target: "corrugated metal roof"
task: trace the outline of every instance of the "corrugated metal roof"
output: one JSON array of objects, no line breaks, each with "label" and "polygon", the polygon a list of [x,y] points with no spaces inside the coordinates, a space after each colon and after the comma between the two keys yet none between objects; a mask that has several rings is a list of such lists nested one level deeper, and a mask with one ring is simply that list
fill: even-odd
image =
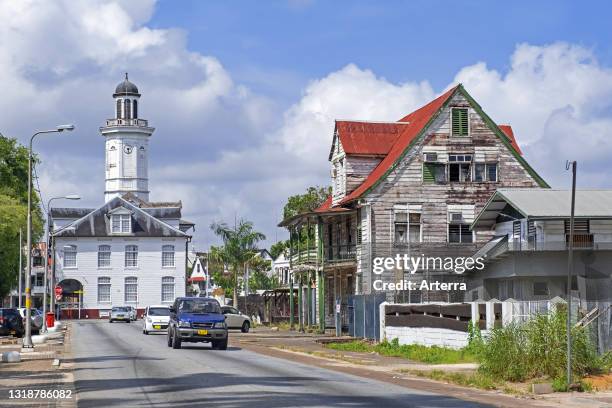
[{"label": "corrugated metal roof", "polygon": [[[529,217],[569,217],[571,206],[571,190],[533,189],[500,189],[496,191],[502,195],[519,211]],[[612,217],[612,190],[577,190],[575,202],[575,216],[582,217]]]},{"label": "corrugated metal roof", "polygon": [[372,122],[350,121],[336,120],[336,130],[345,153],[348,154],[371,155],[386,155],[397,140],[402,131],[407,125],[407,123],[388,122]]},{"label": "corrugated metal roof", "polygon": [[[508,204],[520,213],[526,218],[569,218],[571,209],[571,190],[561,190],[532,188],[530,189],[498,189],[489,200],[474,222],[471,226],[489,226],[493,225],[500,211]],[[612,218],[612,190],[577,190],[575,202],[575,217],[584,218]]]}]

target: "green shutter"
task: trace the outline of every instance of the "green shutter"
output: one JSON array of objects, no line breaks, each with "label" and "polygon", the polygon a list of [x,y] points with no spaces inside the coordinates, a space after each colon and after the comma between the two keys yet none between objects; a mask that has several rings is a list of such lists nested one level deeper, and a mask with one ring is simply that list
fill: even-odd
[{"label": "green shutter", "polygon": [[452,108],[452,136],[468,136],[468,110],[465,108]]},{"label": "green shutter", "polygon": [[434,183],[435,181],[435,165],[432,163],[424,163],[423,166],[423,183]]}]

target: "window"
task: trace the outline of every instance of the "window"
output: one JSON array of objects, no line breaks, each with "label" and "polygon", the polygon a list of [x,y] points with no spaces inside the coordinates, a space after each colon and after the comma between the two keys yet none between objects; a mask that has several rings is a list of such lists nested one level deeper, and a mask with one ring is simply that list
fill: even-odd
[{"label": "window", "polygon": [[421,213],[409,213],[409,242],[421,242]]},{"label": "window", "polygon": [[138,102],[135,98],[135,100],[133,100],[133,118],[136,119],[138,118]]},{"label": "window", "polygon": [[413,212],[406,210],[396,210],[394,214],[394,239],[396,244],[405,244],[409,242],[421,242],[421,214],[417,212]]},{"label": "window", "polygon": [[397,212],[397,210],[394,214],[394,242],[397,244],[406,244],[408,241],[408,212]]},{"label": "window", "polygon": [[131,216],[128,214],[115,214],[111,216],[112,226],[112,233],[131,233]]},{"label": "window", "polygon": [[487,181],[492,182],[497,182],[497,163],[476,163],[474,166],[474,182],[485,182]]},{"label": "window", "polygon": [[127,98],[124,102],[124,118],[126,119],[130,119],[131,117],[131,101],[128,99]]},{"label": "window", "polygon": [[127,245],[125,248],[125,267],[137,267],[138,265],[138,247],[135,245]]},{"label": "window", "polygon": [[469,228],[469,224],[465,223],[451,223],[448,227],[448,235],[449,243],[473,243],[473,235]]},{"label": "window", "polygon": [[161,295],[162,299],[162,302],[170,302],[174,301],[174,278],[172,277],[162,277],[162,291]]},{"label": "window", "polygon": [[121,114],[121,99],[117,99],[116,104],[116,118],[119,119],[120,119],[122,115]]},{"label": "window", "polygon": [[548,284],[547,282],[534,282],[533,285],[533,295],[536,296],[545,296],[549,295]]},{"label": "window", "polygon": [[427,162],[423,164],[423,183],[446,183],[446,176],[445,165],[442,163],[437,163]]},{"label": "window", "polygon": [[126,277],[125,280],[125,293],[124,291],[125,299],[124,297],[125,302],[138,302],[138,286],[136,277]]},{"label": "window", "polygon": [[468,108],[454,108],[451,110],[452,114],[452,136],[469,136],[468,113]]},{"label": "window", "polygon": [[102,245],[98,246],[98,268],[103,268],[112,266],[111,265],[111,249],[110,245]]},{"label": "window", "polygon": [[74,245],[70,245],[65,247],[64,248],[64,262],[63,264],[64,268],[76,268],[77,266],[77,247]]},{"label": "window", "polygon": [[111,277],[98,277],[98,303],[111,303]]},{"label": "window", "polygon": [[[173,245],[163,245],[162,248],[162,267],[174,267],[175,265],[175,249]],[[199,263],[198,266],[199,268]]]},{"label": "window", "polygon": [[471,165],[472,155],[449,155],[449,182],[469,182],[471,178]]}]

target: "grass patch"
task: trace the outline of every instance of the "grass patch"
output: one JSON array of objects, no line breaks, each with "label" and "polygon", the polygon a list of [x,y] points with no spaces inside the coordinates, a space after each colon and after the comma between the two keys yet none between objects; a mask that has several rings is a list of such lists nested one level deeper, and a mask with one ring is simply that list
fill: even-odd
[{"label": "grass patch", "polygon": [[462,386],[471,387],[488,390],[493,390],[498,389],[499,385],[494,379],[487,375],[479,372],[462,373],[458,372],[447,372],[440,370],[433,370],[429,371],[419,370],[401,370],[404,372],[421,377],[450,383]]},{"label": "grass patch", "polygon": [[448,348],[435,346],[430,347],[419,345],[400,345],[397,338],[390,342],[384,341],[378,344],[374,344],[364,341],[357,341],[333,343],[329,343],[325,345],[328,348],[341,351],[370,353],[368,352],[374,352],[384,356],[405,358],[409,360],[433,364],[447,364],[468,363],[477,362],[476,356],[466,349],[457,350]]}]

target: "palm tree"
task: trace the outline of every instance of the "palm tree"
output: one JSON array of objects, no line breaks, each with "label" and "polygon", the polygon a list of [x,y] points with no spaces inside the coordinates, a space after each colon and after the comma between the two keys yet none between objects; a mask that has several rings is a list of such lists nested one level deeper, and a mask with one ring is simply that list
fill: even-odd
[{"label": "palm tree", "polygon": [[226,223],[212,223],[210,226],[214,233],[221,238],[224,246],[211,248],[211,257],[216,260],[224,263],[231,267],[233,274],[233,305],[237,308],[238,302],[238,272],[241,267],[245,270],[248,262],[257,252],[257,243],[262,240],[266,239],[265,235],[255,230],[252,222],[241,219],[233,228],[229,227]]}]

